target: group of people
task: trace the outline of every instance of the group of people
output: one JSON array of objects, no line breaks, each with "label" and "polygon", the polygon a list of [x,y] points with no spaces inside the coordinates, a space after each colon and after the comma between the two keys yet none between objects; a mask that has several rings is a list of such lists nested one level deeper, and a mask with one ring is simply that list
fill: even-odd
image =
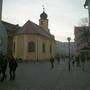
[{"label": "group of people", "polygon": [[[80,56],[72,58],[70,62],[68,62],[68,71],[70,72],[72,67],[70,66],[73,66],[73,68],[76,64],[76,66],[81,68],[82,71],[85,71],[85,56],[84,55],[80,55]],[[53,70],[54,66],[54,62],[56,59],[59,64],[60,62],[60,57],[59,56],[55,57],[56,58],[52,57],[50,59],[51,67]]]},{"label": "group of people", "polygon": [[14,57],[12,56],[14,55],[3,55],[1,52],[0,54],[0,81],[2,82],[7,78],[6,71],[8,66],[9,68],[9,74],[10,78],[9,76],[10,80],[15,80],[15,72],[18,65]]},{"label": "group of people", "polygon": [[83,72],[84,70],[85,63],[87,58],[82,54],[76,57],[75,58],[75,59],[77,66],[81,67]]}]

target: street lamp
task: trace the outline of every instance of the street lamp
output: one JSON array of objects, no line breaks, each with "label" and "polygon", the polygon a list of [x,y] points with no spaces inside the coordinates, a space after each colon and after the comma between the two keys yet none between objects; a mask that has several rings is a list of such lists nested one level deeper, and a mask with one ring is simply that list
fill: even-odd
[{"label": "street lamp", "polygon": [[68,44],[69,52],[69,56],[68,67],[69,73],[70,71],[70,43],[71,37],[68,37],[67,40],[68,40]]}]

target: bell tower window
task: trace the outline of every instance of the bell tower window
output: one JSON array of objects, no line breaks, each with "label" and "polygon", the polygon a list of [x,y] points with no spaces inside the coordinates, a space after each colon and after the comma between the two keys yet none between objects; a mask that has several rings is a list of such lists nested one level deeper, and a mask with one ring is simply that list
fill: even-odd
[{"label": "bell tower window", "polygon": [[41,21],[41,25],[44,24],[44,21]]}]

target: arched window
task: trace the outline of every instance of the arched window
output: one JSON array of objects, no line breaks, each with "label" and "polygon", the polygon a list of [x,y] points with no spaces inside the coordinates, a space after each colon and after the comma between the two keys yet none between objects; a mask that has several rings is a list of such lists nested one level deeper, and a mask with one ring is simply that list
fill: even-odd
[{"label": "arched window", "polygon": [[35,43],[33,42],[29,42],[28,45],[28,52],[35,52]]},{"label": "arched window", "polygon": [[42,52],[45,53],[45,48],[46,48],[44,43],[43,42],[42,48]]},{"label": "arched window", "polygon": [[52,53],[52,45],[50,45],[50,53]]},{"label": "arched window", "polygon": [[15,40],[13,43],[13,53],[15,53]]},{"label": "arched window", "polygon": [[0,38],[0,47],[2,45],[2,41],[3,41],[1,37]]}]

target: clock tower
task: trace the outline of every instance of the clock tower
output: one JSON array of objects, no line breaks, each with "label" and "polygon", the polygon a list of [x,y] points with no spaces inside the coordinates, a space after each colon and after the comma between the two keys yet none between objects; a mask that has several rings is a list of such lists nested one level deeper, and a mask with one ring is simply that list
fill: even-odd
[{"label": "clock tower", "polygon": [[45,8],[43,8],[43,13],[41,13],[39,21],[39,26],[43,28],[45,31],[49,32],[48,27],[48,19],[47,18],[48,16],[45,12]]}]

